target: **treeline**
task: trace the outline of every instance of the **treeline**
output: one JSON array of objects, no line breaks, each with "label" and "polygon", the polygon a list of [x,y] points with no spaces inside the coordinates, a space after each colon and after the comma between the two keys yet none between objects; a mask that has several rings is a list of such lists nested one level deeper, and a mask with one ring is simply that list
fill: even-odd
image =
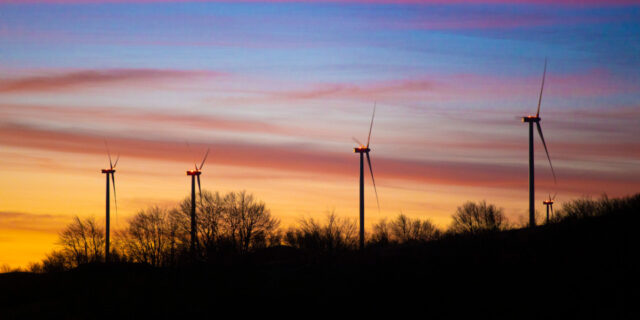
[{"label": "treeline", "polygon": [[[296,225],[286,229],[280,228],[280,221],[273,217],[264,203],[245,191],[222,194],[203,191],[202,199],[198,199],[197,212],[198,230],[197,259],[203,262],[214,262],[225,257],[244,254],[268,247],[287,246],[318,254],[333,254],[357,250],[358,240],[357,220],[341,217],[332,212],[321,220],[312,218],[300,219]],[[173,208],[150,207],[140,211],[128,221],[127,227],[113,234],[111,258],[115,262],[132,262],[148,264],[157,267],[172,267],[191,262],[190,249],[190,198],[186,198]],[[452,216],[452,223],[445,229],[440,229],[428,219],[413,219],[401,214],[391,220],[384,219],[375,224],[366,237],[369,248],[430,242],[445,237],[488,233],[523,227],[509,222],[502,208],[483,202],[467,202],[460,206]],[[103,261],[105,240],[104,230],[92,217],[83,219],[76,217],[60,234],[58,243],[61,248],[48,254],[42,262],[30,264],[29,272],[49,272],[67,270],[83,264]],[[613,199],[604,196],[599,199],[581,198],[564,203],[551,219],[549,223],[562,223],[566,221],[612,214],[638,213],[640,209],[640,193],[629,197]]]}]

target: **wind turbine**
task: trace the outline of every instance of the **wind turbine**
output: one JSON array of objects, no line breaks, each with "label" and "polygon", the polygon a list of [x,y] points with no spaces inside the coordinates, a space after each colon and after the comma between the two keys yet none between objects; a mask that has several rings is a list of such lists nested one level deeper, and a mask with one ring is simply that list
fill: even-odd
[{"label": "wind turbine", "polygon": [[117,164],[119,160],[119,154],[117,157],[115,162],[112,162],[109,149],[107,144],[105,140],[105,146],[106,146],[109,159],[110,169],[102,169],[101,172],[106,175],[106,208],[105,241],[105,262],[108,263],[110,259],[110,177],[112,183],[113,189],[114,201],[117,214],[117,203],[115,183],[115,179],[114,175],[116,171],[115,169]]},{"label": "wind turbine", "polygon": [[546,207],[546,222],[548,225],[549,221],[550,215],[549,213],[551,209],[551,216],[553,216],[553,205],[556,195],[555,193],[553,197],[551,197],[550,193],[549,196],[548,200],[544,200],[543,203]]},{"label": "wind turbine", "polygon": [[360,246],[360,250],[364,250],[364,242],[365,238],[364,223],[364,155],[366,154],[367,161],[370,171],[373,184],[379,211],[380,208],[377,191],[373,174],[369,152],[372,150],[369,148],[371,135],[376,106],[374,105],[373,114],[371,119],[370,128],[366,145],[360,143],[357,139],[353,138],[353,140],[359,145],[354,148],[354,153],[360,153],[360,160],[359,201],[359,216],[360,232],[359,236]]},{"label": "wind turbine", "polygon": [[541,119],[539,116],[544,85],[546,75],[547,59],[545,59],[544,71],[543,72],[542,83],[539,98],[537,112],[535,116],[531,115],[522,118],[522,122],[529,123],[529,207],[530,227],[535,227],[535,195],[534,172],[534,160],[533,137],[534,136],[533,129],[534,122],[535,123],[546,153],[550,165],[554,180],[554,184],[556,182],[556,178],[543,134],[540,123]]},{"label": "wind turbine", "polygon": [[209,148],[207,151],[199,167],[195,162],[193,170],[189,170],[185,173],[191,177],[191,251],[192,259],[195,260],[196,254],[197,232],[196,211],[196,195],[195,188],[196,178],[201,201],[202,199],[201,184],[200,180],[201,170],[207,158],[209,152]]}]

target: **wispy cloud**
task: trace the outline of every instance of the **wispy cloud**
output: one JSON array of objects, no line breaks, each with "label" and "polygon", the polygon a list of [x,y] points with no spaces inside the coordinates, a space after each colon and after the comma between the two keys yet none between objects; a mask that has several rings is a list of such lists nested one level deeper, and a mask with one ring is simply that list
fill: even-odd
[{"label": "wispy cloud", "polygon": [[154,128],[161,128],[167,126],[174,128],[191,128],[206,129],[212,131],[223,131],[245,133],[280,134],[289,135],[301,132],[303,127],[283,126],[270,124],[265,121],[244,119],[198,114],[187,114],[183,112],[152,111],[115,107],[108,108],[104,107],[90,107],[86,108],[76,107],[0,104],[0,113],[5,119],[6,124],[9,118],[21,123],[23,119],[41,119],[49,121],[56,121],[82,123],[91,122],[98,118],[108,122],[137,127],[144,125],[148,125]]},{"label": "wispy cloud", "polygon": [[[199,143],[192,147],[203,149],[211,146],[212,152],[210,159],[212,164],[253,168],[270,169],[281,171],[342,177],[353,176],[356,169],[357,162],[352,153],[344,152],[333,152],[306,146],[277,144],[271,145],[244,143],[214,143]],[[526,188],[526,163],[513,165],[491,162],[428,160],[413,160],[376,156],[373,163],[374,169],[379,180],[400,180],[426,184],[460,186],[503,188]],[[39,129],[20,126],[2,126],[0,130],[0,144],[53,151],[102,155],[104,151],[101,137],[81,132],[59,131]],[[566,168],[562,172],[563,189],[578,192],[594,191],[601,192],[604,188],[612,193],[639,187],[640,176],[636,173],[617,173],[602,171],[588,171]],[[122,156],[157,160],[187,162],[191,161],[183,143],[175,141],[146,140],[131,138],[110,138],[110,143]],[[538,181],[541,186],[551,186],[550,177],[543,177]]]},{"label": "wispy cloud", "polygon": [[197,71],[169,70],[149,69],[110,69],[108,70],[84,70],[65,72],[58,72],[47,75],[42,75],[12,79],[0,79],[0,93],[31,92],[48,91],[117,83],[125,83],[130,84],[134,82],[191,77],[198,76],[217,76],[222,74],[220,73]]},{"label": "wispy cloud", "polygon": [[381,82],[366,83],[361,85],[345,83],[328,83],[315,85],[313,88],[305,88],[297,90],[282,92],[278,92],[274,94],[275,97],[293,99],[339,98],[360,99],[365,99],[386,98],[412,92],[420,92],[431,91],[438,86],[435,81],[424,79],[400,79]]},{"label": "wispy cloud", "polygon": [[[534,97],[539,88],[541,75],[528,76],[516,75],[506,75],[498,76],[483,74],[427,74],[399,79],[392,79],[384,81],[375,81],[356,83],[320,83],[283,91],[272,92],[271,96],[277,99],[321,99],[325,98],[336,99],[376,100],[385,99],[396,102],[408,99],[413,102],[419,97],[423,99],[428,98],[431,102],[444,100],[471,101],[480,101],[484,99],[507,99],[515,97],[529,96]],[[638,92],[640,85],[633,81],[629,81],[604,69],[592,69],[571,73],[560,74],[548,71],[545,92],[545,99],[551,96],[560,97],[599,97],[608,95]]]},{"label": "wispy cloud", "polygon": [[45,214],[40,214],[17,212],[0,212],[0,229],[17,230],[23,230],[45,232],[54,233],[59,231],[61,227],[70,221],[70,216]]},{"label": "wispy cloud", "polygon": [[[453,6],[452,8],[446,7],[438,7],[436,11],[429,11],[402,19],[378,19],[370,24],[380,29],[399,30],[430,30],[453,31],[484,31],[529,28],[552,26],[566,26],[586,24],[594,24],[616,22],[622,19],[632,21],[633,17],[587,15],[572,15],[565,12],[558,12],[551,10],[538,11],[516,10],[491,10],[486,8]],[[513,2],[503,3],[512,6]],[[559,5],[558,1],[552,4]]]}]

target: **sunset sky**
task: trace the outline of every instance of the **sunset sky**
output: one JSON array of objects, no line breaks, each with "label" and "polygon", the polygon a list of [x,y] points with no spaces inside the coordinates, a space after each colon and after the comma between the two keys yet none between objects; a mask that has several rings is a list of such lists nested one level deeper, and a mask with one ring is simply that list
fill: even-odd
[{"label": "sunset sky", "polygon": [[555,186],[540,140],[536,135],[537,209],[543,212],[542,199],[556,192],[559,203],[582,196],[619,196],[640,192],[640,1],[541,0],[417,1],[249,1],[245,2],[169,1],[12,1],[0,0],[0,264],[16,267],[39,260],[56,246],[57,233],[76,215],[104,219],[104,176],[99,170],[109,166],[103,139],[121,158],[116,172],[118,215],[112,212],[116,230],[139,210],[151,205],[172,206],[189,194],[190,180],[184,172],[211,147],[202,177],[203,189],[220,191],[247,190],[263,200],[285,228],[303,217],[323,218],[328,210],[356,220],[358,201],[358,160],[352,137],[365,141],[374,102],[378,105],[372,137],[372,161],[382,209],[378,212],[370,176],[366,177],[367,225],[403,213],[414,218],[427,218],[445,229],[457,207],[467,200],[486,200],[503,208],[512,222],[520,222],[527,213],[527,126],[517,118],[535,112],[545,56],[549,62],[540,118],[558,180]]}]

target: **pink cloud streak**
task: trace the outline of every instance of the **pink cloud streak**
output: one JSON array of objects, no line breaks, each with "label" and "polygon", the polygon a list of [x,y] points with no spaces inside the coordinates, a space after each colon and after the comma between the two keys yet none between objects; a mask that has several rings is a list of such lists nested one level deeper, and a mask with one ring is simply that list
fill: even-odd
[{"label": "pink cloud streak", "polygon": [[345,83],[332,83],[320,84],[308,89],[307,88],[277,93],[273,94],[276,97],[291,99],[313,99],[326,97],[341,98],[352,98],[359,99],[361,98],[369,100],[373,98],[387,97],[405,93],[413,92],[430,91],[437,87],[436,81],[422,79],[402,79],[400,80],[393,80],[382,82],[369,83],[361,85]]},{"label": "pink cloud streak", "polygon": [[97,118],[114,123],[125,124],[136,126],[143,124],[149,124],[160,127],[164,126],[198,128],[211,130],[250,133],[279,134],[295,134],[299,129],[274,125],[262,121],[248,120],[206,115],[168,113],[159,111],[141,111],[122,108],[109,108],[101,107],[81,108],[53,106],[13,105],[0,105],[0,114],[3,118],[26,119],[37,118],[70,122],[93,121]]},{"label": "pink cloud streak", "polygon": [[107,84],[123,82],[138,82],[166,79],[200,76],[219,76],[223,73],[196,71],[168,70],[151,69],[110,69],[106,70],[88,70],[70,71],[40,76],[35,76],[13,79],[0,79],[0,93],[31,92],[46,91],[75,88],[99,84]]},{"label": "pink cloud streak", "polygon": [[[262,145],[246,143],[201,143],[193,147],[203,149],[210,146],[212,150],[211,159],[212,164],[268,169],[280,171],[343,177],[355,177],[357,170],[357,157],[347,149],[342,152],[332,152],[289,145]],[[526,160],[520,165],[511,165],[457,161],[411,160],[383,157],[374,154],[373,165],[378,179],[382,184],[386,180],[400,180],[418,183],[458,186],[526,189]],[[15,125],[0,126],[0,144],[9,146],[40,149],[59,152],[94,154],[104,154],[102,137],[88,133],[79,132],[47,130]],[[566,191],[599,193],[606,191],[611,194],[624,194],[632,190],[640,190],[640,176],[636,173],[618,173],[564,169],[559,173],[562,183],[559,188]],[[182,142],[131,138],[109,138],[110,145],[124,157],[130,157],[189,163],[193,159],[189,159]],[[543,175],[539,180],[539,187],[552,187],[552,181]]]}]

